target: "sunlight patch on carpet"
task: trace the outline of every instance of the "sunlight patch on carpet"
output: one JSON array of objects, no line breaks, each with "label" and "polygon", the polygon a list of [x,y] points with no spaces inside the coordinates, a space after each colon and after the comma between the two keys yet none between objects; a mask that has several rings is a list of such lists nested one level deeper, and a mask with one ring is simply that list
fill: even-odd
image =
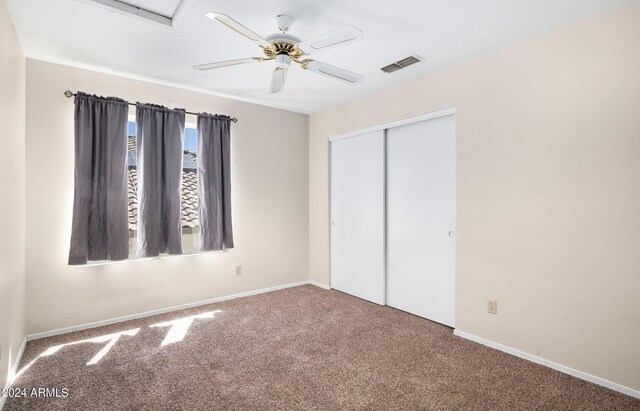
[{"label": "sunlight patch on carpet", "polygon": [[209,319],[214,317],[214,314],[221,312],[221,310],[215,310],[217,311],[208,312],[182,318],[178,319],[150,325],[150,327],[171,327],[161,344],[162,347],[178,342],[182,341],[185,337],[194,320],[197,319]]}]

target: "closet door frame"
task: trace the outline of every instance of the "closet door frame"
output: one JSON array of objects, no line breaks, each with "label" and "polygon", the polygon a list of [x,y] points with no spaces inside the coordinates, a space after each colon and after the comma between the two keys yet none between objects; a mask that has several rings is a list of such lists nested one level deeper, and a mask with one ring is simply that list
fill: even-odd
[{"label": "closet door frame", "polygon": [[448,107],[426,113],[381,124],[358,130],[333,136],[329,138],[329,149],[331,142],[338,140],[382,130],[386,130],[391,128],[428,120],[457,113],[454,107]]},{"label": "closet door frame", "polygon": [[[385,263],[384,272],[385,277],[384,304],[387,302],[387,289],[386,285],[388,269],[387,265],[387,235],[386,231],[387,223],[387,217],[386,210],[387,204],[386,179],[387,175],[386,152],[387,130],[392,128],[442,117],[456,114],[456,107],[448,107],[413,116],[376,125],[363,129],[337,135],[330,137],[327,144],[328,152],[328,173],[329,191],[328,201],[329,213],[327,223],[329,235],[329,251],[331,250],[331,223],[332,219],[331,212],[332,201],[331,196],[332,189],[331,184],[332,179],[331,172],[331,143],[338,140],[383,130],[384,131],[385,151],[384,177],[385,193],[384,215],[385,215],[384,227],[385,251],[384,259]],[[457,174],[456,172],[456,194],[453,200],[454,230],[453,234],[454,240],[454,259],[453,263],[454,271],[454,286],[456,282],[456,266],[457,242]],[[331,268],[331,252],[329,252],[329,267]],[[457,149],[455,156],[457,165]],[[455,310],[455,295],[454,297],[454,312]]]}]

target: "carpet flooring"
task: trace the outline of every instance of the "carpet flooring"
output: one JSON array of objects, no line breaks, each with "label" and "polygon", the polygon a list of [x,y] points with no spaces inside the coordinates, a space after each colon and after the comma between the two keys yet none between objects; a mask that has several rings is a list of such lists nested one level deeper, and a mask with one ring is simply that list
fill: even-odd
[{"label": "carpet flooring", "polygon": [[454,336],[451,329],[392,308],[379,306],[336,291],[329,291],[307,285],[28,342],[20,367],[21,371],[12,388],[24,390],[26,397],[7,398],[6,410],[327,410],[640,410],[639,400]]}]

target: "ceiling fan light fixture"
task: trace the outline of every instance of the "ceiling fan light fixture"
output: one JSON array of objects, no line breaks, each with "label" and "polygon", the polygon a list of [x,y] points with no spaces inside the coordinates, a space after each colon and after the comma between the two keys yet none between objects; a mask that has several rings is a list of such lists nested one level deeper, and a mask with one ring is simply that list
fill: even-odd
[{"label": "ceiling fan light fixture", "polygon": [[286,54],[280,54],[276,56],[276,63],[277,67],[282,68],[287,68],[289,67],[292,60],[290,56]]}]

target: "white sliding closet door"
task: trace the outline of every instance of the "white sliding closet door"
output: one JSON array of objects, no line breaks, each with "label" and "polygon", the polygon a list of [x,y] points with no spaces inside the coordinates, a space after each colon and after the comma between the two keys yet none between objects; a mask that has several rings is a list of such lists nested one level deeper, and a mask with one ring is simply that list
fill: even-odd
[{"label": "white sliding closet door", "polygon": [[331,287],[364,299],[380,304],[384,304],[385,259],[384,242],[384,131],[378,131],[331,142]]},{"label": "white sliding closet door", "polygon": [[455,226],[455,118],[453,114],[433,119],[389,129],[387,135],[387,304],[422,317],[453,327],[455,318]]}]

